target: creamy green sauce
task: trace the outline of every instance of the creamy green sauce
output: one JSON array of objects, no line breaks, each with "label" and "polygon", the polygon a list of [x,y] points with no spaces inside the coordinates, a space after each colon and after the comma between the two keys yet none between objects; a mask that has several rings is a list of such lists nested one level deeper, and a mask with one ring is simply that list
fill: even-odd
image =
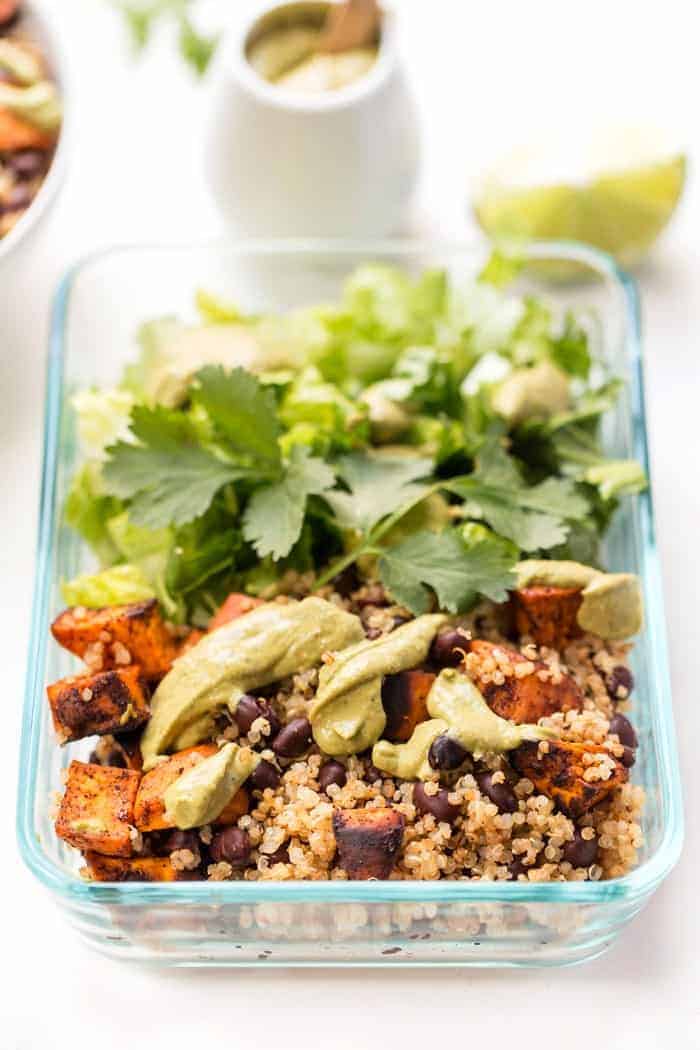
[{"label": "creamy green sauce", "polygon": [[492,396],[493,409],[510,423],[518,423],[532,417],[552,415],[565,410],[569,405],[570,400],[569,381],[565,372],[549,361],[544,361],[532,367],[515,369],[496,387]]},{"label": "creamy green sauce", "polygon": [[518,747],[523,741],[551,739],[557,736],[552,731],[536,725],[526,724],[515,724],[495,714],[488,706],[482,695],[469,678],[451,667],[442,671],[433,684],[427,700],[428,711],[433,718],[443,719],[449,726],[449,732],[463,747],[477,758],[488,752],[504,752]]},{"label": "creamy green sauce", "polygon": [[43,132],[54,132],[61,124],[62,112],[61,104],[55,86],[46,80],[26,87],[0,83],[0,106]]},{"label": "creamy green sauce", "polygon": [[151,718],[143,734],[141,746],[145,770],[151,768],[160,756],[185,739],[190,745],[209,735],[207,719],[228,702],[237,703],[241,693],[248,692],[315,666],[326,652],[344,649],[365,637],[359,618],[320,598],[311,597],[299,602],[266,604],[208,634],[195,646],[178,659],[158,687],[153,697]]},{"label": "creamy green sauce", "polygon": [[406,780],[417,779],[423,780],[436,779],[438,775],[431,767],[427,756],[434,739],[449,729],[448,723],[442,719],[431,719],[417,725],[409,740],[401,744],[393,744],[385,740],[379,740],[374,746],[372,753],[372,762],[379,769],[392,776],[396,776]]},{"label": "creamy green sauce", "polygon": [[249,46],[247,53],[249,63],[263,79],[288,91],[300,94],[318,95],[342,89],[365,76],[375,63],[378,51],[377,47],[362,47],[332,54],[317,54],[321,33],[320,27],[304,25],[290,25],[270,30]]},{"label": "creamy green sauce", "polygon": [[623,573],[615,574],[601,574],[582,591],[582,602],[577,615],[579,625],[586,631],[608,640],[623,640],[639,632],[643,625],[643,603],[638,579],[635,575]]},{"label": "creamy green sauce", "polygon": [[0,71],[7,73],[13,81],[24,86],[28,86],[37,82],[42,79],[42,70],[40,62],[35,55],[10,39],[0,38]]},{"label": "creamy green sauce", "polygon": [[638,578],[632,573],[606,573],[573,561],[552,561],[532,559],[520,562],[517,567],[517,588],[523,588],[535,585],[580,589],[582,601],[577,614],[577,621],[583,630],[608,640],[622,640],[639,632],[643,624],[643,603]]},{"label": "creamy green sauce", "polygon": [[451,668],[442,671],[433,684],[427,699],[427,706],[431,719],[419,724],[407,742],[396,745],[384,740],[378,741],[373,748],[372,761],[380,770],[405,779],[435,780],[436,774],[428,760],[429,748],[438,735],[447,732],[475,757],[512,750],[526,740],[554,739],[556,734],[543,727],[527,724],[515,724],[496,715],[488,706],[482,695],[468,677]]},{"label": "creamy green sauce", "polygon": [[247,779],[260,761],[260,756],[247,747],[241,747],[234,743],[227,743],[215,755],[205,758],[179,777],[164,793],[167,818],[178,828],[183,830],[204,825],[215,820]]},{"label": "creamy green sauce", "polygon": [[318,691],[309,711],[314,738],[321,749],[332,755],[357,753],[374,744],[383,732],[386,720],[381,700],[382,676],[415,667],[426,659],[433,639],[439,628],[447,619],[443,614],[423,615],[376,640],[364,640],[340,652],[320,671]]}]

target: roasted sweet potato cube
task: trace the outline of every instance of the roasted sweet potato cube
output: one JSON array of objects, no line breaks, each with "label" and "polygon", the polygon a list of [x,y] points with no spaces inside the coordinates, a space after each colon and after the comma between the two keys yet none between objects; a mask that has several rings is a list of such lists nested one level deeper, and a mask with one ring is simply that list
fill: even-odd
[{"label": "roasted sweet potato cube", "polygon": [[[590,745],[559,740],[553,741],[524,743],[511,754],[511,762],[521,774],[531,780],[537,791],[550,797],[564,813],[573,818],[577,818],[599,803],[628,779],[628,771],[622,763],[603,749]],[[601,769],[610,769],[608,779],[586,779]]]},{"label": "roasted sweet potato cube", "polygon": [[420,670],[411,670],[385,676],[382,687],[382,703],[387,717],[387,721],[383,736],[393,742],[404,742],[409,740],[417,724],[429,718],[427,710],[427,698],[435,678],[434,674]]},{"label": "roasted sweet potato cube", "polygon": [[350,879],[360,880],[388,878],[402,843],[405,820],[403,815],[390,807],[379,809],[369,809],[335,810],[333,817],[333,826],[337,847],[339,864],[347,873]]},{"label": "roasted sweet potato cube", "polygon": [[69,768],[67,782],[55,827],[58,836],[78,849],[98,852],[109,856],[128,857],[132,854],[132,830],[134,823],[134,806],[140,775],[135,771],[97,765],[73,760]]},{"label": "roasted sweet potato cube", "polygon": [[[546,665],[540,661],[530,661],[518,651],[509,647],[481,640],[474,640],[469,643],[469,652],[466,659],[466,669],[493,711],[500,716],[516,723],[536,723],[540,718],[556,712],[582,708],[584,697],[579,687],[571,676],[562,672],[557,678],[550,676]],[[493,681],[493,676],[500,670],[504,681]],[[533,666],[527,673],[522,673],[528,664]],[[549,674],[544,680],[540,676],[540,672]],[[517,667],[522,669],[520,676]]]},{"label": "roasted sweet potato cube", "polygon": [[27,149],[49,150],[56,140],[55,134],[44,132],[33,124],[6,108],[0,106],[0,152],[10,152]]},{"label": "roasted sweet potato cube", "polygon": [[61,743],[78,740],[90,735],[103,735],[139,727],[148,719],[150,712],[148,686],[142,678],[140,668],[135,666],[122,668],[91,674],[74,676],[60,680],[48,686],[47,690],[54,726]]},{"label": "roasted sweet potato cube", "polygon": [[179,752],[159,763],[143,776],[139,786],[134,809],[134,818],[136,826],[140,831],[154,831],[174,827],[173,823],[166,818],[164,794],[168,787],[183,774],[204,758],[209,757],[217,752],[216,744],[202,744]]},{"label": "roasted sweet potato cube", "polygon": [[548,586],[532,586],[517,590],[512,593],[511,600],[514,610],[516,630],[519,636],[529,635],[537,644],[560,650],[582,634],[576,617],[582,601],[580,589]]},{"label": "roasted sweet potato cube", "polygon": [[178,649],[178,656],[181,656],[192,648],[204,637],[206,632],[199,629],[193,628],[187,635],[181,643]]},{"label": "roasted sweet potato cube", "polygon": [[256,598],[246,594],[236,592],[229,595],[212,618],[209,624],[209,631],[214,630],[240,617],[263,603],[262,599]]},{"label": "roasted sweet potato cube", "polygon": [[215,825],[226,826],[236,823],[239,817],[248,812],[250,800],[248,792],[245,787],[241,787],[226,805],[214,822]]},{"label": "roasted sweet potato cube", "polygon": [[51,629],[56,640],[64,647],[84,660],[92,672],[134,664],[139,666],[147,679],[158,679],[168,671],[177,653],[176,644],[163,621],[155,599],[141,602],[93,609],[77,607],[64,610],[53,623]]},{"label": "roasted sweet potato cube", "polygon": [[4,29],[18,13],[22,0],[0,0],[0,28]]},{"label": "roasted sweet potato cube", "polygon": [[149,857],[125,859],[104,856],[93,852],[87,852],[85,856],[86,866],[85,872],[91,881],[108,882],[164,882],[175,881],[183,877],[191,877],[190,873],[175,871],[168,857]]}]

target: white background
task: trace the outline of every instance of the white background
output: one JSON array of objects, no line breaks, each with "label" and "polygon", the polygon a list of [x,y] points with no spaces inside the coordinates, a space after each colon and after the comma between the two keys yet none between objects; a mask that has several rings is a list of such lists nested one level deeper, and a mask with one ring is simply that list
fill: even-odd
[{"label": "white background", "polygon": [[[700,796],[698,753],[700,654],[696,598],[700,579],[699,377],[700,333],[700,199],[693,179],[678,217],[640,276],[644,295],[645,345],[654,483],[688,824],[683,860],[648,907],[607,956],[582,968],[561,971],[147,972],[104,960],[85,949],[17,858],[13,828],[18,730],[33,571],[44,365],[49,298],[61,271],[85,250],[122,241],[181,239],[217,233],[217,223],[200,172],[201,122],[211,87],[196,87],[163,39],[144,65],[133,67],[117,23],[103,0],[54,0],[75,76],[75,147],[66,190],[37,239],[0,271],[0,526],[3,757],[0,763],[0,971],[0,1050],[56,1049],[71,1046],[182,1048],[213,1045],[293,1048],[327,1044],[336,1050],[433,1044],[599,1047],[700,1047],[697,947],[700,847],[696,809]],[[498,149],[526,138],[543,122],[557,129],[606,119],[649,120],[677,129],[693,156],[700,148],[695,5],[683,2],[505,2],[501,0],[399,0],[404,50],[424,119],[425,166],[411,227],[426,232],[468,233],[466,183]],[[230,19],[246,5],[212,2],[212,15]]]}]

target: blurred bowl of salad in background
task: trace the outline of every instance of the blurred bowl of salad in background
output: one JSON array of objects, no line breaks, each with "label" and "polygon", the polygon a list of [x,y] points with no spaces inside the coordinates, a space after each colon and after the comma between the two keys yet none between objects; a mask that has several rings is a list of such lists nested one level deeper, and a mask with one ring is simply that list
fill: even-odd
[{"label": "blurred bowl of salad in background", "polygon": [[0,0],[0,264],[37,225],[59,186],[63,172],[66,148],[64,108],[66,79],[62,49],[50,20],[28,0]]}]

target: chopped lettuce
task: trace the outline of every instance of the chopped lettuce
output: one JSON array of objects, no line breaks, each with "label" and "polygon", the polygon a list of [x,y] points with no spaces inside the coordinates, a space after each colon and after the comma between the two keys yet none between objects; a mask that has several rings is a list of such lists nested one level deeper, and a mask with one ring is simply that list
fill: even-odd
[{"label": "chopped lettuce", "polygon": [[128,442],[132,439],[130,433],[130,415],[135,402],[134,396],[128,391],[116,388],[107,388],[103,390],[92,389],[80,391],[73,395],[71,402],[76,413],[78,434],[82,448],[86,456],[98,460],[104,460],[106,448],[120,440]]},{"label": "chopped lettuce", "polygon": [[123,502],[105,491],[101,476],[100,465],[94,461],[87,461],[73,477],[64,508],[65,521],[87,541],[103,566],[107,566],[118,560],[119,553],[109,533],[109,522],[113,516],[120,513],[123,508]]},{"label": "chopped lettuce", "polygon": [[124,564],[114,566],[94,574],[81,575],[68,582],[62,582],[61,589],[63,600],[69,605],[93,608],[137,602],[156,597],[156,593],[138,567],[133,565]]}]

